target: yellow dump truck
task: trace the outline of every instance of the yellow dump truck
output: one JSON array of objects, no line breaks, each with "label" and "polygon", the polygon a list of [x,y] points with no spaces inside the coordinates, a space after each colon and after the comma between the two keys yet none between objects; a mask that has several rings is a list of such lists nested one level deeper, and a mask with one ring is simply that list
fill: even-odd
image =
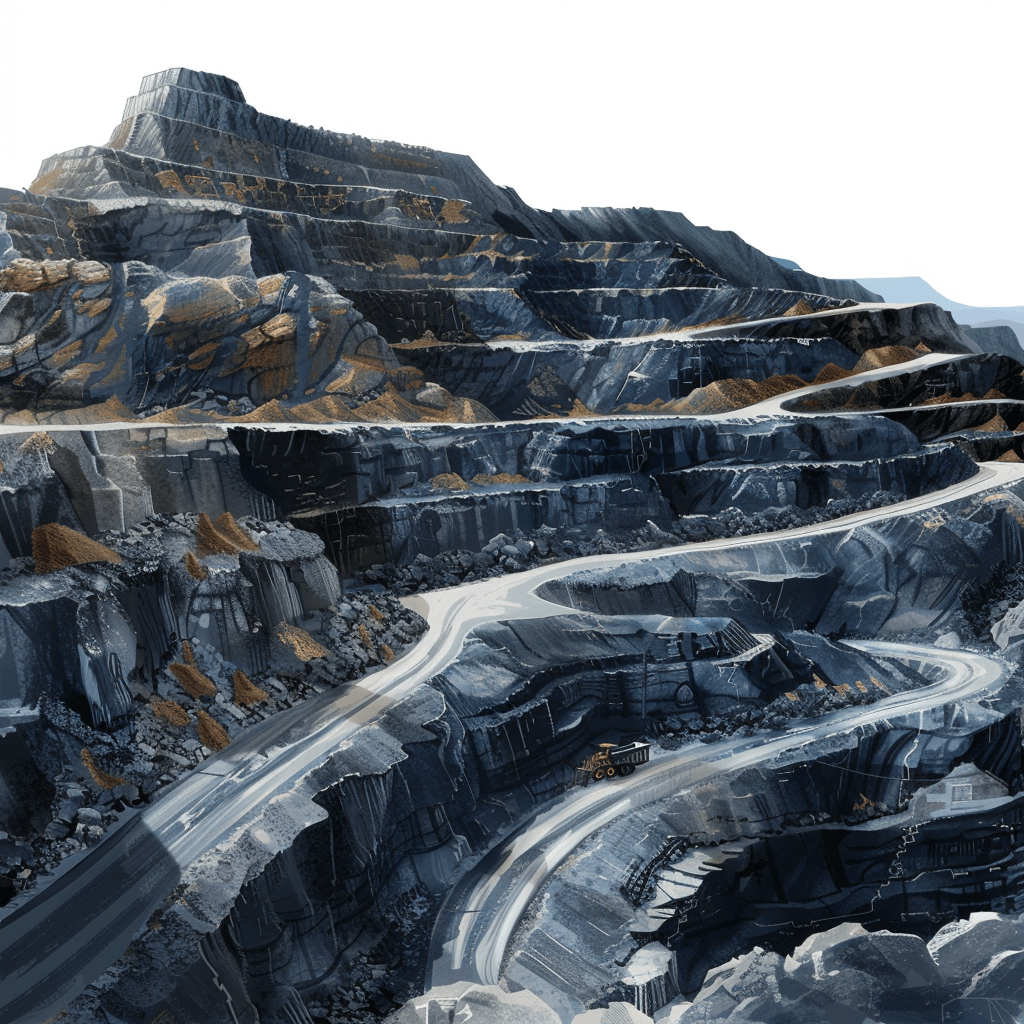
[{"label": "yellow dump truck", "polygon": [[573,785],[587,786],[592,779],[597,781],[619,775],[626,776],[632,774],[637,766],[648,762],[650,754],[650,744],[636,741],[622,746],[611,743],[601,743],[598,751],[590,755],[574,769]]}]

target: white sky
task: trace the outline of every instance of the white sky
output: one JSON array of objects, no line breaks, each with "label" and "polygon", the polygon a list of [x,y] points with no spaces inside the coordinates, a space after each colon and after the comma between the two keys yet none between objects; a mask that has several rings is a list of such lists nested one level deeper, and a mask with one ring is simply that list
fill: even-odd
[{"label": "white sky", "polygon": [[45,156],[76,146],[105,143],[143,75],[181,65],[235,78],[254,107],[301,123],[470,154],[496,183],[511,185],[534,207],[651,206],[681,211],[697,223],[734,231],[769,254],[794,259],[807,270],[830,277],[920,275],[952,300],[981,306],[1024,303],[1020,248],[1024,235],[1021,171],[1021,43],[1024,27],[1022,3],[621,3],[569,4],[397,3],[387,0],[361,4],[122,3],[81,1],[5,12],[0,82],[0,186],[26,187]]}]

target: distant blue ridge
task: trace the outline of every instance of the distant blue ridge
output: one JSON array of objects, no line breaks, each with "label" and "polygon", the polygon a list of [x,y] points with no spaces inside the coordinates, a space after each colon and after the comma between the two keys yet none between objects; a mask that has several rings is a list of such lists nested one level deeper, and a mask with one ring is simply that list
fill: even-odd
[{"label": "distant blue ridge", "polygon": [[887,301],[896,303],[913,302],[932,302],[950,311],[958,323],[976,325],[986,321],[1000,320],[1013,322],[1018,326],[1024,325],[1024,305],[1008,307],[978,307],[956,302],[942,295],[921,277],[894,277],[890,278],[857,278],[858,282],[869,290],[882,294]]},{"label": "distant blue ridge", "polygon": [[776,257],[770,257],[774,262],[786,269],[800,271],[804,270],[794,261]]}]

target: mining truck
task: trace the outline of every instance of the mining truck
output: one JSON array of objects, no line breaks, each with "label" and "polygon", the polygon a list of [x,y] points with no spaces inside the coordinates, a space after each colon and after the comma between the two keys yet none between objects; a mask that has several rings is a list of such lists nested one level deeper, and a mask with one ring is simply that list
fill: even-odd
[{"label": "mining truck", "polygon": [[592,754],[574,769],[573,784],[585,786],[593,779],[597,781],[619,775],[631,775],[637,766],[648,762],[650,754],[650,744],[636,741],[622,746],[611,743],[600,743],[598,752]]}]

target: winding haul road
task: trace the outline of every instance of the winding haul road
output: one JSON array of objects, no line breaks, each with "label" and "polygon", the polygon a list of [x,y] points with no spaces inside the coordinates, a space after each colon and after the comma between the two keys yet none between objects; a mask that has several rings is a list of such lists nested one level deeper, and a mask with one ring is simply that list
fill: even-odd
[{"label": "winding haul road", "polygon": [[[825,524],[770,534],[725,539],[633,555],[594,556],[426,595],[430,632],[408,655],[356,685],[323,695],[244,732],[225,749],[168,788],[152,805],[122,822],[93,849],[69,861],[55,880],[4,909],[0,925],[0,1024],[38,1024],[65,1006],[118,957],[178,882],[185,867],[254,823],[268,804],[299,787],[305,777],[365,725],[411,695],[456,657],[470,630],[485,622],[565,613],[565,607],[544,600],[535,593],[543,583],[581,571],[676,558],[688,549],[717,550],[848,531],[851,527],[927,509],[1024,480],[1024,464],[985,464],[975,477],[941,491]],[[1002,668],[990,659],[944,651],[925,655],[951,666],[948,677],[939,684],[850,711],[850,717],[808,723],[764,744],[737,738],[701,749],[699,757],[687,752],[609,787],[575,792],[523,830],[506,850],[504,846],[481,862],[508,869],[506,878],[467,876],[450,898],[461,914],[452,920],[452,947],[432,968],[434,985],[444,977],[494,978],[510,933],[532,895],[565,855],[599,824],[658,795],[820,737],[823,730],[853,728],[856,724],[958,699],[994,685]]]},{"label": "winding haul road", "polygon": [[441,909],[432,939],[427,989],[463,981],[496,985],[510,938],[531,901],[573,849],[618,817],[669,796],[682,794],[699,782],[736,771],[787,751],[885,719],[898,717],[996,690],[1008,668],[996,659],[970,653],[883,642],[848,643],[873,655],[934,665],[943,671],[943,679],[926,687],[882,699],[870,705],[842,709],[792,727],[779,737],[733,737],[708,745],[700,744],[660,759],[633,776],[619,778],[581,791],[572,790],[519,826],[454,885]]},{"label": "winding haul road", "polygon": [[[642,421],[653,423],[691,419],[731,420],[770,416],[865,416],[892,410],[840,409],[809,413],[789,408],[792,402],[824,391],[852,389],[862,384],[946,364],[952,364],[973,358],[977,353],[928,353],[903,362],[860,372],[831,382],[807,385],[738,409],[692,417],[675,414],[643,416]],[[0,434],[29,434],[38,428],[50,433],[77,432],[83,434],[154,429],[169,432],[211,428],[225,430],[242,425],[231,421],[187,424],[155,423],[148,425],[145,419],[129,421],[114,420],[95,423],[40,423],[35,426],[15,423],[0,423]],[[291,421],[267,421],[252,427],[261,431],[293,431],[304,427],[350,429],[358,427],[358,423],[313,424]],[[567,417],[545,421],[550,427],[568,423],[587,423],[603,426],[621,420],[635,420],[636,416],[596,415]],[[712,328],[665,332],[622,340],[623,344],[639,343],[646,337],[714,337],[722,328]],[[480,430],[478,423],[445,423],[445,428],[453,433]],[[492,428],[505,426],[522,428],[524,420],[504,420],[487,424]],[[860,309],[897,308],[916,304],[862,304]],[[750,321],[742,326],[777,323],[791,318],[771,318],[760,321]],[[504,342],[496,346],[515,348],[527,342]],[[608,340],[587,342],[573,342],[572,345],[605,344]],[[809,315],[808,320],[826,315],[829,310]],[[532,351],[538,351],[537,343],[528,343]],[[393,424],[416,427],[424,424]],[[936,409],[953,402],[929,407]]]}]

